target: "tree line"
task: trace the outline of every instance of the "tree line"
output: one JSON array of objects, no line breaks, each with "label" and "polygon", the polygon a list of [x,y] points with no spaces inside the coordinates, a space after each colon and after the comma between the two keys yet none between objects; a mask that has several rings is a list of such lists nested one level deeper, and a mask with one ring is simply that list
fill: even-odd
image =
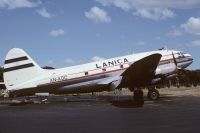
[{"label": "tree line", "polygon": [[3,69],[4,68],[0,67],[0,82],[3,82]]},{"label": "tree line", "polygon": [[185,73],[179,76],[178,77],[179,82],[181,86],[187,86],[185,87],[190,86],[192,86],[190,85],[196,86],[200,84],[200,70],[195,70],[189,71],[188,69]]}]

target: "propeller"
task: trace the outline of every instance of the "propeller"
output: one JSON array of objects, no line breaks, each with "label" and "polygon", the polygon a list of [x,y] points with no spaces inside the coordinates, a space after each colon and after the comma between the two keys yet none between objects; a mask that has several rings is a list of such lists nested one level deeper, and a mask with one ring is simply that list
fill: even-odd
[{"label": "propeller", "polygon": [[183,68],[178,67],[176,59],[173,52],[172,51],[173,60],[176,67],[177,74],[180,75],[186,73],[186,70],[182,69]]},{"label": "propeller", "polygon": [[179,76],[180,72],[180,68],[178,67],[176,59],[173,52],[172,51],[173,60],[176,67],[175,73],[176,72]]},{"label": "propeller", "polygon": [[175,71],[174,69],[174,65],[171,71],[170,69],[170,73],[169,74],[161,75],[163,74],[159,75],[160,80],[161,78],[160,82],[161,84],[165,84],[165,81],[169,79],[167,78],[173,78],[175,75],[178,79],[179,81],[180,77],[185,76],[187,74],[187,70],[184,69],[178,66],[178,63],[173,52],[172,51],[173,62],[175,66]]},{"label": "propeller", "polygon": [[172,54],[175,66],[178,68],[176,59],[173,52],[172,53]]}]

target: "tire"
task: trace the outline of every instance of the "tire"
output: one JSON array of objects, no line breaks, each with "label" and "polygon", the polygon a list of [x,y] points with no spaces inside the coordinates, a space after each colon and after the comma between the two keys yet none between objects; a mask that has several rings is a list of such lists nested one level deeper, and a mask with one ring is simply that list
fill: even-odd
[{"label": "tire", "polygon": [[149,90],[148,95],[147,95],[150,100],[158,100],[160,96],[159,91],[155,89],[151,89],[153,90]]},{"label": "tire", "polygon": [[134,91],[134,99],[135,101],[139,101],[143,100],[143,91],[141,90],[138,90]]}]

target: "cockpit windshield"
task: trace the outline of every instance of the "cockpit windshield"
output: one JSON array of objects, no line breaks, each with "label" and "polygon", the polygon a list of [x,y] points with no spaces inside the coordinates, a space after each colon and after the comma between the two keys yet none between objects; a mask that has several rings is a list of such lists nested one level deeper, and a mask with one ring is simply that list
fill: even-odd
[{"label": "cockpit windshield", "polygon": [[177,53],[179,57],[185,57],[184,54],[186,53],[180,52]]}]

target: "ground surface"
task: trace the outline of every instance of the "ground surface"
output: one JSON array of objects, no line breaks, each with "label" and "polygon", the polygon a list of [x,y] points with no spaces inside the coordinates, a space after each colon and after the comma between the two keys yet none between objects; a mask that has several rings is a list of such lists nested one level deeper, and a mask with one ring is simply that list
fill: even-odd
[{"label": "ground surface", "polygon": [[[106,96],[95,98],[94,96],[74,97],[70,97],[66,99],[70,102],[65,102],[66,98],[51,98],[49,104],[33,104],[22,106],[10,106],[6,104],[0,104],[0,132],[3,133],[51,133],[122,133],[138,133],[142,132],[153,133],[167,133],[200,132],[200,88],[181,88],[175,89],[165,89],[161,90],[161,99],[155,102],[145,100],[143,107],[133,106],[133,105],[125,107],[123,105],[116,106],[112,105],[113,98],[107,98]],[[132,97],[124,95],[123,97],[117,97],[117,99],[123,99],[125,104],[127,104],[125,99],[129,99]],[[104,98],[107,100],[102,100]]]}]

